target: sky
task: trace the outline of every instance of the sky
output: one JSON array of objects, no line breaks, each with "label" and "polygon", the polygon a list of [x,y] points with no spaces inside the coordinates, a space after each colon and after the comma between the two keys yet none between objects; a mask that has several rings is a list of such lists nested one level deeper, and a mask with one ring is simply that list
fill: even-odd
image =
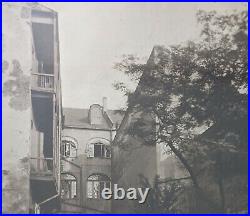
[{"label": "sky", "polygon": [[121,61],[123,54],[134,54],[146,60],[149,56],[152,50],[155,45],[162,45],[166,46],[180,43],[190,40],[195,40],[199,35],[199,27],[196,22],[195,15],[199,9],[206,10],[216,10],[220,12],[235,10],[247,9],[247,3],[84,3],[48,2],[42,4],[58,12],[59,20],[60,66],[61,70],[63,105],[64,107],[87,108],[94,103],[102,104],[102,97],[108,97],[108,109],[117,109],[124,108],[126,104],[126,99],[121,92],[115,90],[112,84],[117,81],[127,83],[133,88],[137,87],[133,83],[129,82],[129,78],[120,72],[115,70],[113,66],[117,62]]}]

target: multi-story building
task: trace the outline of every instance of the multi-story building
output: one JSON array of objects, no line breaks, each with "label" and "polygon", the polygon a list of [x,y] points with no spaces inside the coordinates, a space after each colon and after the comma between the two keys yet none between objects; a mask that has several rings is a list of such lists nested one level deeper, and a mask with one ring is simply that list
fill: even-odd
[{"label": "multi-story building", "polygon": [[[154,140],[150,140],[150,145],[143,145],[145,141],[126,134],[128,130],[136,130],[135,122],[138,118],[142,118],[149,123],[148,131],[155,132],[152,116],[144,113],[138,113],[133,107],[129,107],[124,118],[124,113],[118,110],[107,110],[107,99],[104,97],[102,106],[98,104],[91,105],[89,109],[62,108],[61,91],[61,80],[59,68],[59,49],[57,12],[35,3],[3,3],[3,9],[3,88],[2,92],[3,96],[3,165],[2,169],[3,179],[2,189],[3,193],[3,212],[7,213],[48,212],[56,211],[73,212],[127,212],[131,210],[133,204],[127,200],[116,202],[102,199],[101,194],[102,189],[116,183],[123,188],[134,187],[139,187],[138,177],[142,175],[152,183],[156,173],[156,149]],[[142,87],[140,83],[137,89]]]},{"label": "multi-story building", "polygon": [[111,212],[111,200],[102,199],[101,192],[103,188],[111,186],[111,163],[112,151],[111,153],[112,142],[123,117],[123,112],[116,110],[111,110],[107,109],[107,98],[103,98],[103,105],[95,104],[91,105],[89,109],[64,108],[63,111],[64,117],[64,121],[62,141],[61,151],[62,155],[62,195],[62,212]]},{"label": "multi-story building", "polygon": [[60,196],[60,154],[61,120],[61,82],[59,68],[59,56],[58,33],[57,13],[50,9],[35,3],[3,3],[3,92],[3,168],[3,212],[10,213],[19,212],[47,212],[59,208],[57,200]]}]

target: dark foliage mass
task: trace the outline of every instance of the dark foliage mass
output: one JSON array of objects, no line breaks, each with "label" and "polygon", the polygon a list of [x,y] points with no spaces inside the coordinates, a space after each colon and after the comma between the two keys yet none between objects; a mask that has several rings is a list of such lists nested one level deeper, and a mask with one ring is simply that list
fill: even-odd
[{"label": "dark foliage mass", "polygon": [[[165,144],[179,159],[190,175],[195,190],[218,211],[222,212],[229,211],[238,211],[247,209],[247,205],[230,207],[231,200],[227,199],[225,188],[235,194],[240,193],[235,177],[247,176],[247,136],[248,124],[247,120],[248,114],[247,110],[248,84],[248,11],[236,12],[225,15],[218,14],[214,11],[210,12],[198,11],[197,20],[201,27],[200,41],[190,41],[185,44],[172,46],[168,48],[160,47],[155,47],[153,52],[147,64],[138,63],[138,59],[130,54],[114,66],[119,70],[127,74],[134,80],[138,80],[139,84],[136,92],[130,92],[124,83],[116,83],[115,87],[123,91],[128,97],[128,106],[136,107],[140,111],[153,113],[157,120],[157,127],[158,131],[157,142]],[[204,179],[204,175],[209,175],[213,180],[210,184],[217,184],[219,199],[207,194]],[[137,130],[139,136],[146,136],[141,131]],[[243,181],[242,186],[247,188],[247,181]],[[243,200],[248,196],[242,194]],[[240,203],[248,203],[244,200]],[[138,122],[138,125],[144,124]]]}]

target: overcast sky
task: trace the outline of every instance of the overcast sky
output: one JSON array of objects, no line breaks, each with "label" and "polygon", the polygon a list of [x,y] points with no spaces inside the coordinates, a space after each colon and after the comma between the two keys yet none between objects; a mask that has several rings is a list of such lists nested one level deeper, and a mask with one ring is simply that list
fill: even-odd
[{"label": "overcast sky", "polygon": [[194,39],[198,37],[198,27],[195,19],[195,15],[198,9],[211,10],[217,10],[221,11],[237,9],[247,8],[247,5],[242,3],[60,3],[42,3],[58,12],[59,16],[59,31],[61,66],[63,105],[65,107],[87,108],[94,103],[102,103],[102,97],[108,97],[108,108],[113,109],[124,107],[126,99],[122,94],[114,89],[111,84],[117,81],[127,81],[128,79],[122,74],[113,69],[114,63],[120,61],[123,54],[135,54],[146,59],[149,55],[154,45],[168,45],[175,44]]}]

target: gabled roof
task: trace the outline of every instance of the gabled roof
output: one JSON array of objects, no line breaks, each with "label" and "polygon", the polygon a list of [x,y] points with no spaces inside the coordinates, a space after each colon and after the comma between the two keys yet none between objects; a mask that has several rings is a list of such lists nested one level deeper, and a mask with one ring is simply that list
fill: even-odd
[{"label": "gabled roof", "polygon": [[[118,142],[116,143],[122,144],[122,142],[120,141],[122,138],[127,132],[126,128],[129,128],[131,123],[130,118],[136,119],[135,116],[133,116],[136,112],[134,107],[130,104],[126,111],[125,112],[124,117],[121,123],[121,126],[120,126],[114,139],[114,143]],[[147,62],[147,65],[150,66],[157,64],[158,60],[160,55],[168,53],[168,49],[163,46],[157,45],[158,46],[154,46],[152,51]],[[150,75],[151,71],[150,69],[146,69],[148,70],[144,70],[142,74],[139,82],[135,90],[134,95],[142,94],[144,92],[143,88],[145,88],[144,81],[143,79],[147,76]],[[149,114],[144,114],[147,115]]]},{"label": "gabled roof", "polygon": [[107,112],[106,112],[111,121],[114,125],[116,124],[120,125],[125,114],[125,111],[119,110],[107,110]]},{"label": "gabled roof", "polygon": [[41,3],[34,2],[32,3],[30,2],[25,4],[29,5],[28,6],[35,10],[37,10],[45,12],[55,13],[57,12],[52,9],[46,6]]},{"label": "gabled roof", "polygon": [[52,13],[56,14],[57,12],[50,8],[40,3],[34,2],[3,2],[4,5],[8,5],[10,7],[24,7],[29,9],[36,10],[42,12]]},{"label": "gabled roof", "polygon": [[[63,108],[64,122],[64,127],[72,127],[79,128],[92,129],[96,129],[109,130],[115,127],[120,125],[122,120],[124,116],[124,112],[119,110],[107,110],[106,115],[109,119],[110,120],[107,120],[104,115],[104,120],[102,124],[96,125],[90,124],[89,117],[89,109],[79,108]],[[111,121],[113,125],[110,124]]]}]

